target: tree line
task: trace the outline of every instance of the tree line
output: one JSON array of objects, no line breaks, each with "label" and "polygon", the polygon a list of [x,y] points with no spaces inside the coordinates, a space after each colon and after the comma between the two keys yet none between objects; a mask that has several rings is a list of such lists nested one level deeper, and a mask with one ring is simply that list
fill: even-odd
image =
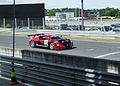
[{"label": "tree line", "polygon": [[[108,8],[98,9],[88,9],[83,11],[88,11],[97,12],[97,10],[100,14],[100,16],[108,16],[120,18],[120,10],[118,9],[112,8],[106,7]],[[45,12],[45,16],[55,16],[55,13],[58,12],[74,12],[75,17],[81,16],[81,9],[79,8],[59,8],[61,9],[57,8],[55,9],[46,9]]]}]

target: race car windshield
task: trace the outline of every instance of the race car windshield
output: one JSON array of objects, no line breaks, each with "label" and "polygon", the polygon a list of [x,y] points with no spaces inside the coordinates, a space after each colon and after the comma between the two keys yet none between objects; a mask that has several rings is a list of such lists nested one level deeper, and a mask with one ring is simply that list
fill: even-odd
[{"label": "race car windshield", "polygon": [[50,37],[47,36],[43,37],[43,39],[50,39],[48,38]]},{"label": "race car windshield", "polygon": [[60,37],[56,36],[57,37],[53,37],[50,39],[57,40],[62,39]]}]

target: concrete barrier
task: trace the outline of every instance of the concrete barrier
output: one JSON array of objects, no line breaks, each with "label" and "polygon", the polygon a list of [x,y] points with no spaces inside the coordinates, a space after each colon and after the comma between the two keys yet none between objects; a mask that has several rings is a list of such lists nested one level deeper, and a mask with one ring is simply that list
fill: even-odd
[{"label": "concrete barrier", "polygon": [[[74,67],[79,67],[88,68],[96,70],[101,70],[106,72],[113,71],[111,68],[110,70],[111,66],[112,64],[114,68],[115,65],[115,69],[119,69],[117,70],[113,70],[116,72],[114,73],[119,73],[120,67],[120,62],[116,60],[108,60],[95,58],[89,57],[79,56],[71,55],[63,54],[52,52],[47,52],[42,50],[42,51],[29,50],[25,50],[15,49],[15,57],[20,58],[26,59],[26,60],[28,59],[32,61],[36,61],[40,62],[39,61],[48,63],[52,63],[57,64],[66,65]],[[0,55],[8,56],[12,56],[13,50],[10,48],[0,48]]]},{"label": "concrete barrier", "polygon": [[[0,47],[0,55],[13,56],[13,49],[9,48],[5,47],[7,48],[3,47]],[[20,49],[15,49],[15,57],[17,57],[22,58],[22,54]]]}]

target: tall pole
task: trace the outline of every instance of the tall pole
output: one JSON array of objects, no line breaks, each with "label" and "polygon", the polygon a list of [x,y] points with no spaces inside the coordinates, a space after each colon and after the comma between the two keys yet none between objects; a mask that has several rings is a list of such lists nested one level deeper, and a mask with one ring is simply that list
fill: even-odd
[{"label": "tall pole", "polygon": [[4,23],[6,22],[4,17],[3,20],[3,27],[4,29],[6,24]]},{"label": "tall pole", "polygon": [[83,13],[83,0],[81,0],[81,11],[82,23],[81,29],[84,30],[84,24]]},{"label": "tall pole", "polygon": [[44,17],[42,18],[43,22],[43,30],[45,30],[45,18]]},{"label": "tall pole", "polygon": [[26,29],[30,29],[30,18],[26,19],[28,20],[28,28]]},{"label": "tall pole", "polygon": [[13,57],[15,56],[15,52],[14,54],[15,50],[15,0],[13,2]]},{"label": "tall pole", "polygon": [[[13,85],[17,86],[18,83],[16,79],[16,74],[14,68],[14,61],[12,61],[11,64],[12,64],[11,75],[11,79],[9,83],[10,86]],[[14,58],[15,44],[15,21],[16,23],[15,14],[15,0],[13,2],[13,58]]]}]

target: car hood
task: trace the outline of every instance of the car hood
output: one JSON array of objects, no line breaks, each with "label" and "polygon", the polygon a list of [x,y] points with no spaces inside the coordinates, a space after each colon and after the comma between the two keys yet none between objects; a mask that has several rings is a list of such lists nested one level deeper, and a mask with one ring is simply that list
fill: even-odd
[{"label": "car hood", "polygon": [[58,42],[62,43],[67,42],[71,42],[70,39],[59,39]]}]

